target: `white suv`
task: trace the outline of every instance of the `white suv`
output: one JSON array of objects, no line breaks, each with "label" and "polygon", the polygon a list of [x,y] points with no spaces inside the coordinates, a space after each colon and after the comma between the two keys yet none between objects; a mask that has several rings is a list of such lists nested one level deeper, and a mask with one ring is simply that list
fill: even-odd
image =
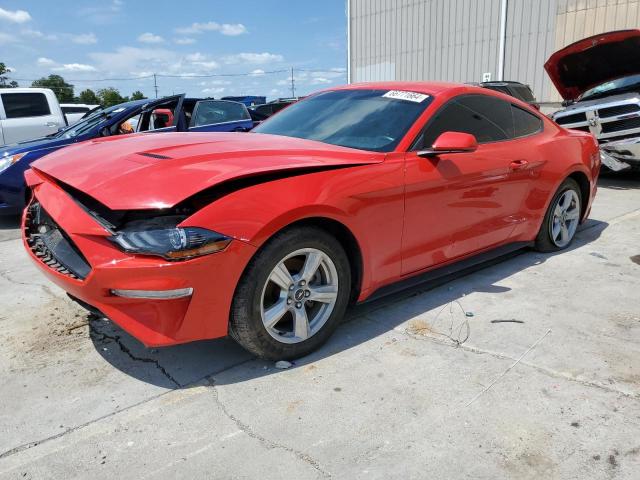
[{"label": "white suv", "polygon": [[62,127],[66,127],[66,120],[59,104],[52,90],[40,88],[5,88],[0,90],[0,146],[42,137],[56,132]]}]

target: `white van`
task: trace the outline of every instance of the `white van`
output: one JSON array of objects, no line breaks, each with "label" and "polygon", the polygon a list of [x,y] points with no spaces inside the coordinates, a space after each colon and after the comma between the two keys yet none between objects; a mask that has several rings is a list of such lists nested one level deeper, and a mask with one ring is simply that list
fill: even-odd
[{"label": "white van", "polygon": [[52,90],[41,88],[2,88],[0,92],[0,146],[42,137],[56,132],[67,125],[65,118],[57,99]]}]

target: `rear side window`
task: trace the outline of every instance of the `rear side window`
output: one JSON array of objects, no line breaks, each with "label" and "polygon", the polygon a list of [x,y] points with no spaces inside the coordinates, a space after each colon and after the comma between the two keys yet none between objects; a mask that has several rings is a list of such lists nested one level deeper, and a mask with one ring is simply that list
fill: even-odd
[{"label": "rear side window", "polygon": [[250,116],[245,106],[239,103],[227,101],[218,101],[213,100],[198,102],[193,113],[191,123],[191,127],[215,124],[220,123],[250,119]]},{"label": "rear side window", "polygon": [[448,131],[453,131],[467,133],[474,135],[479,144],[505,140],[512,137],[513,132],[510,104],[494,97],[479,95],[469,95],[452,100],[439,111],[427,127],[422,140],[420,148],[429,148],[441,134]]},{"label": "rear side window", "polygon": [[5,93],[1,94],[2,99],[7,119],[21,118],[28,117],[49,115],[51,112],[46,97],[43,93],[37,93]]},{"label": "rear side window", "polygon": [[417,139],[413,149],[430,148],[440,134],[449,131],[468,133],[474,135],[479,144],[501,141],[533,134],[542,131],[542,121],[536,116],[510,103],[497,98],[486,95],[465,95],[454,99],[444,106],[427,125],[422,137]]},{"label": "rear side window", "polygon": [[521,137],[534,134],[542,131],[543,127],[542,120],[535,115],[526,111],[518,106],[511,105],[514,124],[514,137]]}]

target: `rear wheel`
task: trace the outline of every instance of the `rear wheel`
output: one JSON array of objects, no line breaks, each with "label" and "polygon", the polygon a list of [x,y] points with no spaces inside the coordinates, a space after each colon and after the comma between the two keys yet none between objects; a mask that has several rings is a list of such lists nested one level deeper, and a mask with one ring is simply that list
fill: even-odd
[{"label": "rear wheel", "polygon": [[537,237],[535,245],[539,251],[550,252],[565,249],[570,245],[574,237],[580,221],[582,201],[581,194],[579,186],[575,180],[568,178],[561,185],[555,195],[545,215],[544,220]]},{"label": "rear wheel", "polygon": [[265,245],[252,260],[237,287],[232,306],[230,321],[230,333],[243,347],[260,357],[275,360],[301,357],[316,349],[327,340],[343,316],[348,303],[351,286],[350,268],[346,254],[338,241],[323,230],[313,227],[303,227],[292,229],[278,234]]}]

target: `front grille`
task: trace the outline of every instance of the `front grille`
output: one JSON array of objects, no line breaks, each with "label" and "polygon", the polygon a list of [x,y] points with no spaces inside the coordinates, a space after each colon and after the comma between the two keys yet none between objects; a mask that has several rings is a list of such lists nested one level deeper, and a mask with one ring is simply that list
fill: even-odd
[{"label": "front grille", "polygon": [[53,270],[75,279],[84,279],[91,272],[91,267],[85,258],[66,234],[48,214],[36,200],[28,206],[25,218],[25,237],[28,245],[36,257]]},{"label": "front grille", "polygon": [[631,118],[603,123],[602,124],[602,133],[609,133],[627,130],[640,128],[640,117]]},{"label": "front grille", "polygon": [[567,127],[573,130],[579,130],[585,132],[590,133],[590,129],[589,126],[576,126],[572,127]]},{"label": "front grille", "polygon": [[586,122],[587,119],[585,111],[580,113],[572,114],[556,118],[556,122],[561,125],[576,123],[582,122]]},{"label": "front grille", "polygon": [[620,115],[623,115],[640,111],[640,106],[636,104],[624,104],[620,105],[598,109],[598,115],[602,118],[607,118]]}]

